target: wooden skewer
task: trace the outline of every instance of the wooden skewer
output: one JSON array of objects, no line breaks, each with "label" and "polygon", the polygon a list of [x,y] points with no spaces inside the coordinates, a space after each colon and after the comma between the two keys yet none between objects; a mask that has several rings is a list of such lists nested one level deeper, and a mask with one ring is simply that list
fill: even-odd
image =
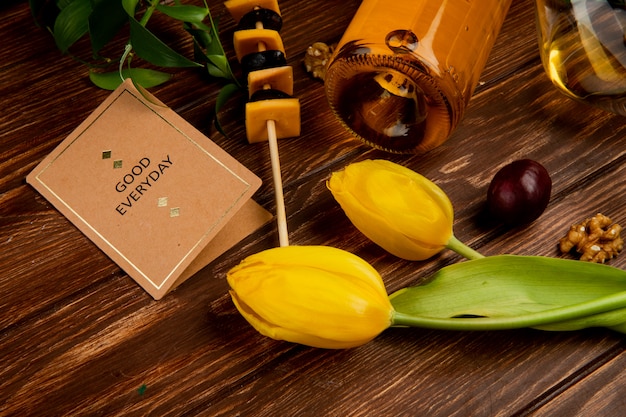
[{"label": "wooden skewer", "polygon": [[289,246],[287,225],[286,218],[286,213],[284,201],[280,164],[276,131],[275,122],[274,120],[267,120],[267,129],[270,154],[276,203],[276,209],[277,223],[279,238],[279,245],[282,247]]},{"label": "wooden skewer", "polygon": [[[277,225],[279,237],[279,246],[284,247],[289,246],[287,222],[286,221],[286,212],[284,200],[283,189],[277,138],[275,120],[266,120],[270,157],[273,179],[276,204],[276,209]],[[258,42],[258,51],[266,51],[266,45],[262,42]],[[263,22],[256,22],[257,29],[263,29]],[[264,88],[271,88],[271,85],[265,85]]]}]

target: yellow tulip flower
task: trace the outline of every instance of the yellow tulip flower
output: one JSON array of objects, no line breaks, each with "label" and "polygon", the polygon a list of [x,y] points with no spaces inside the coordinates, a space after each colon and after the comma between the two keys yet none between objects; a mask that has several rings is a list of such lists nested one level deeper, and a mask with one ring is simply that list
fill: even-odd
[{"label": "yellow tulip flower", "polygon": [[423,260],[431,257],[446,247],[453,237],[452,223],[454,215],[452,205],[446,194],[435,184],[421,175],[403,166],[384,160],[366,160],[361,162],[350,164],[344,170],[333,173],[327,182],[327,186],[350,220],[364,235],[389,252],[401,258],[409,260]]},{"label": "yellow tulip flower", "polygon": [[355,347],[367,343],[391,325],[393,310],[381,277],[373,267],[357,256],[339,249],[323,246],[286,246],[271,249],[249,256],[228,272],[227,279],[231,289],[230,294],[235,305],[244,318],[260,333],[271,338],[317,347],[334,349]]}]

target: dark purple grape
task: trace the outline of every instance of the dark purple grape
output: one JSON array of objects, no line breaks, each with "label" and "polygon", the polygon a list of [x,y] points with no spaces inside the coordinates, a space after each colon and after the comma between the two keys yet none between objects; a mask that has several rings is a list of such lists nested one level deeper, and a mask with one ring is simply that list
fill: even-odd
[{"label": "dark purple grape", "polygon": [[547,207],[551,194],[552,182],[548,172],[542,165],[535,161],[528,159],[514,161],[500,169],[493,178],[488,189],[487,200],[488,211],[493,217],[501,222],[511,225],[530,223],[539,217]]}]

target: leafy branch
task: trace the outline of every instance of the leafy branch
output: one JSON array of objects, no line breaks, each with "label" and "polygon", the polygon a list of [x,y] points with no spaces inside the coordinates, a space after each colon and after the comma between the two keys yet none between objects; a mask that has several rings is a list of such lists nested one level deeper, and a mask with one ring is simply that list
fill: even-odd
[{"label": "leafy branch", "polygon": [[[205,67],[210,75],[224,82],[216,101],[215,111],[216,115],[228,99],[241,89],[241,84],[233,73],[218,35],[218,26],[212,17],[206,0],[203,7],[183,4],[177,0],[29,0],[29,5],[36,22],[51,33],[58,49],[64,54],[68,54],[89,68],[89,79],[98,87],[109,90],[117,88],[125,78],[129,78],[146,89],[169,81],[172,75],[159,69],[136,67],[131,65],[135,56],[158,68],[176,68]],[[156,12],[182,23],[182,28],[193,38],[194,56],[189,58],[177,52],[146,27],[148,22]],[[91,47],[91,58],[86,60],[72,54],[72,49],[79,42],[87,38]],[[123,29],[127,29],[128,38],[123,48],[116,44]],[[119,57],[109,58],[103,55],[111,49],[118,51]],[[216,117],[216,127],[221,130]]]}]

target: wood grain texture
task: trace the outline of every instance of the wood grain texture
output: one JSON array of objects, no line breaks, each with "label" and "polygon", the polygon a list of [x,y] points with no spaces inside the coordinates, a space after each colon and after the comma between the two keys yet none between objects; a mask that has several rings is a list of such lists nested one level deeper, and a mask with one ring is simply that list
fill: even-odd
[{"label": "wood grain texture", "polygon": [[[0,53],[0,344],[4,364],[0,370],[0,415],[215,416],[479,416],[574,415],[621,416],[626,396],[623,373],[625,349],[623,336],[599,328],[562,334],[529,330],[497,332],[449,332],[415,329],[391,329],[360,348],[338,351],[315,349],[267,339],[255,332],[236,311],[227,294],[226,272],[246,256],[278,244],[274,224],[268,224],[234,247],[157,303],[24,181],[25,176],[109,95],[89,84],[86,69],[57,51],[49,34],[35,26],[26,2],[13,0],[0,4],[0,32],[3,43]],[[455,236],[486,254],[509,253],[560,256],[555,244],[572,224],[600,211],[625,225],[626,201],[622,168],[625,162],[626,119],[566,99],[549,84],[538,57],[532,0],[515,1],[461,125],[444,145],[422,156],[391,155],[368,148],[350,136],[329,111],[322,83],[307,76],[301,63],[306,47],[317,40],[337,42],[361,2],[280,0],[284,21],[283,37],[289,63],[294,67],[295,91],[302,104],[302,137],[279,141],[291,244],[327,244],[351,251],[369,262],[382,274],[389,292],[424,281],[436,270],[461,259],[447,251],[426,262],[399,261],[366,239],[352,226],[324,186],[330,173],[353,161],[369,158],[389,159],[409,167],[432,179],[448,193],[455,208]],[[241,108],[244,99],[231,101],[219,117],[228,137],[216,132],[210,117],[220,84],[199,70],[180,70],[169,83],[151,91],[265,181],[253,198],[270,211],[275,208],[267,146],[246,144]],[[553,194],[545,214],[527,228],[503,228],[484,219],[484,202],[488,183],[500,166],[524,156],[544,163],[553,178]],[[229,57],[234,60],[231,38],[235,26],[219,1],[210,0],[209,7],[221,19],[220,28]],[[161,19],[159,29],[179,50],[189,52],[192,46],[177,25]],[[610,262],[613,266],[626,268],[626,254]]]}]

